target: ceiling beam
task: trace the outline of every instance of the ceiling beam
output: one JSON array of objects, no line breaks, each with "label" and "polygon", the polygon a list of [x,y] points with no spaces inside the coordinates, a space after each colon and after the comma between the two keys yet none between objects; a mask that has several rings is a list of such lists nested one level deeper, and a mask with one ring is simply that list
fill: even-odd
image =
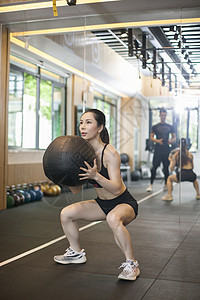
[{"label": "ceiling beam", "polygon": [[183,76],[188,83],[189,81],[190,75],[183,66],[182,67],[181,61],[177,54],[176,55],[175,51],[176,50],[172,51],[167,48],[171,48],[172,46],[168,39],[166,37],[161,27],[149,27],[149,29],[152,34],[165,49],[165,51],[172,60],[177,66],[182,73]]}]

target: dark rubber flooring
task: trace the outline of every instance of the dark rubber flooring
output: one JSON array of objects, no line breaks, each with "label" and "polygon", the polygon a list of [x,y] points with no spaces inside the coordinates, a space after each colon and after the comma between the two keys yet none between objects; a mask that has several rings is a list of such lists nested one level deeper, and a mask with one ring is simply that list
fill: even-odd
[{"label": "dark rubber flooring", "polygon": [[[148,300],[200,300],[200,200],[195,200],[195,192],[191,183],[187,182],[174,186],[174,201],[169,203],[160,199],[166,193],[162,192],[139,204],[139,215],[128,227],[132,237],[135,255],[140,264],[141,275],[135,282],[121,281],[117,278],[119,272],[118,268],[124,260],[123,255],[115,244],[111,231],[105,221],[81,231],[81,246],[85,249],[88,260],[86,264],[80,265],[61,265],[53,262],[53,256],[64,252],[68,245],[65,238],[42,249],[8,263],[6,261],[30,250],[63,236],[59,218],[60,211],[64,206],[81,199],[91,199],[95,197],[94,189],[84,189],[82,194],[75,196],[66,192],[57,197],[45,198],[39,202],[35,202],[0,212],[0,261],[7,264],[0,267],[0,299],[5,300],[25,299],[30,300],[80,300],[119,300],[137,300],[141,299]],[[143,180],[131,183],[128,188],[138,201],[152,194],[145,191],[150,181]],[[164,184],[157,179],[154,186],[154,192],[161,190]],[[79,224],[81,228],[89,223],[80,220]]]}]

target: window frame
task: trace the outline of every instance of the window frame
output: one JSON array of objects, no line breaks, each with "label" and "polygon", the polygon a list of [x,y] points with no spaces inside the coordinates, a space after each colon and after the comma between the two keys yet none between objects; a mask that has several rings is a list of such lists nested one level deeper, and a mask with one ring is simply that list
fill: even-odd
[{"label": "window frame", "polygon": [[[52,85],[52,93],[51,98],[52,108],[51,113],[52,127],[53,125],[53,92],[55,87],[58,88],[63,88],[63,94],[64,92],[63,101],[63,109],[64,111],[62,115],[63,121],[63,134],[66,134],[66,106],[67,84],[67,77],[63,77],[64,81],[64,83],[59,82],[41,74],[40,70],[42,69],[41,67],[37,66],[37,72],[33,72],[22,67],[20,67],[12,63],[10,63],[10,71],[17,71],[22,73],[23,80],[22,97],[22,113],[23,113],[23,109],[24,95],[24,73],[26,73],[35,77],[36,77],[36,134],[35,138],[36,138],[35,148],[24,148],[22,145],[23,140],[23,136],[22,137],[21,142],[21,146],[9,146],[9,143],[8,145],[8,149],[14,149],[35,150],[45,150],[41,148],[39,148],[39,122],[40,100],[40,84],[41,80],[50,81],[51,81]],[[23,135],[23,115],[24,114],[22,114],[22,124],[21,135]],[[52,138],[50,139],[53,139],[53,130],[52,133]],[[9,110],[8,113],[9,115]]]}]

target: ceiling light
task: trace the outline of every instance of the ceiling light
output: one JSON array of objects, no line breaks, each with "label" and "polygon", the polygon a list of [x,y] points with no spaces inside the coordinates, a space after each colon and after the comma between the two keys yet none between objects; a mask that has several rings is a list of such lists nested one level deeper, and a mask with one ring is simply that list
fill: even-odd
[{"label": "ceiling light", "polygon": [[121,29],[121,32],[120,37],[127,37],[127,30],[125,29]]},{"label": "ceiling light", "polygon": [[[180,23],[196,23],[200,22],[200,18],[193,18],[191,19],[183,19],[163,20],[143,21],[128,22],[120,23],[95,24],[91,25],[78,26],[59,28],[43,29],[39,29],[31,31],[15,32],[12,33],[12,36],[36,35],[49,34],[54,34],[70,32],[78,32],[86,30],[90,31],[94,30],[105,29],[116,29],[122,27],[142,27],[146,26],[148,27],[155,26],[159,26],[173,22],[173,23],[177,22]],[[114,0],[104,0],[107,1],[116,1]],[[0,6],[0,13],[2,12]],[[186,48],[188,47],[190,46],[186,46]]]},{"label": "ceiling light", "polygon": [[67,0],[67,4],[70,6],[72,6],[76,5],[76,0]]},{"label": "ceiling light", "polygon": [[[21,11],[32,10],[37,9],[50,8],[54,5],[52,5],[52,0],[51,1],[47,1],[36,3],[25,3],[8,5],[0,6],[0,13],[4,13],[17,11]],[[78,0],[78,1],[77,5],[96,3],[120,1],[121,0]],[[77,2],[76,0],[57,0],[56,2],[56,6],[59,7],[67,6],[66,5],[66,1],[68,5],[75,5],[77,4],[68,4],[68,2]]]}]

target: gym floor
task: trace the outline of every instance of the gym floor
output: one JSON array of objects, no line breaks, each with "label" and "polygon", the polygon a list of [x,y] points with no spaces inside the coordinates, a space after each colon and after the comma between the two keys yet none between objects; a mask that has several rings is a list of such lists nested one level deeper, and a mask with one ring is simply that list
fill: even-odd
[{"label": "gym floor", "polygon": [[118,268],[124,260],[123,255],[115,244],[111,231],[105,221],[87,227],[88,223],[80,220],[79,225],[81,229],[81,246],[85,249],[88,260],[86,264],[78,265],[61,265],[53,262],[53,255],[63,254],[68,245],[67,241],[64,237],[60,223],[59,214],[62,207],[80,199],[91,199],[95,197],[94,189],[84,189],[82,194],[74,196],[70,193],[65,192],[56,197],[44,197],[42,201],[27,204],[0,212],[0,259],[1,263],[0,274],[0,295],[2,300],[22,299],[33,300],[60,300],[64,299],[83,300],[128,300],[132,299],[137,300],[142,299],[147,300],[200,300],[200,200],[195,200],[195,192],[191,183],[187,182],[183,184],[174,186],[174,202],[162,202],[161,197],[166,193],[162,191],[163,183],[158,178],[154,185],[154,191],[150,193],[145,192],[150,181],[144,180],[133,182],[128,187],[130,191],[139,202],[139,216],[127,227],[132,237],[135,255],[140,264],[141,276],[135,281],[122,281],[117,278],[119,272]]}]

